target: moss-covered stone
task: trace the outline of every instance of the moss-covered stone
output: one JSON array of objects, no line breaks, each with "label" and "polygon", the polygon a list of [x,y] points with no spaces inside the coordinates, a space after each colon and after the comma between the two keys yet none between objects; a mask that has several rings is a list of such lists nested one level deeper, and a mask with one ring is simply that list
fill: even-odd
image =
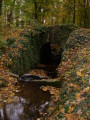
[{"label": "moss-covered stone", "polygon": [[62,26],[37,26],[32,28],[24,29],[17,38],[13,37],[15,38],[8,38],[7,42],[10,50],[9,51],[8,55],[9,55],[11,61],[9,67],[11,70],[13,72],[21,75],[21,74],[25,73],[33,67],[35,67],[39,62],[39,52],[42,45],[47,42],[58,44],[59,46],[63,48],[65,43],[66,42],[69,35],[73,30],[74,29],[76,28],[74,27],[73,27],[65,25],[60,25]]}]

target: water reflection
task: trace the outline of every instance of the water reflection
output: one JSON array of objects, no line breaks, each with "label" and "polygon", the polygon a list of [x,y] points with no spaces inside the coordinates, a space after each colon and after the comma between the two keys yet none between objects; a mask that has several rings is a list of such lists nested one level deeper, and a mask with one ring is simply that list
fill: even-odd
[{"label": "water reflection", "polygon": [[17,100],[9,104],[5,104],[4,103],[3,108],[0,109],[0,120],[36,120],[39,116],[40,118],[40,114],[38,113],[43,112],[47,112],[48,102],[50,99],[50,94],[49,92],[45,92],[42,90],[41,90],[39,85],[33,84],[34,85],[30,84],[22,84],[21,84],[19,89],[18,87],[18,91],[20,91],[16,93],[13,99],[17,99]]}]

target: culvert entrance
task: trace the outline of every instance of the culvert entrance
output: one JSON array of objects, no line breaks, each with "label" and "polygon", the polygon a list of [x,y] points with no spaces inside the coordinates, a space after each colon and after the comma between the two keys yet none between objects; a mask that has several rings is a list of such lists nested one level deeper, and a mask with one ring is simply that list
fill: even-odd
[{"label": "culvert entrance", "polygon": [[48,65],[52,63],[52,58],[51,47],[50,42],[48,42],[43,45],[42,46],[40,49],[40,64]]},{"label": "culvert entrance", "polygon": [[40,49],[40,64],[49,65],[53,64],[58,65],[59,65],[61,61],[61,57],[63,50],[61,47],[56,44],[50,44],[50,42],[48,42],[43,45],[42,46]]},{"label": "culvert entrance", "polygon": [[[63,50],[59,45],[55,44],[50,44],[50,42],[46,42],[48,43],[43,44],[41,48],[40,49],[40,60],[41,68],[39,69],[44,69],[42,70],[46,71],[47,76],[49,76],[51,78],[56,78],[57,76],[57,68],[61,61],[61,58]],[[44,64],[44,68],[43,66]]]}]

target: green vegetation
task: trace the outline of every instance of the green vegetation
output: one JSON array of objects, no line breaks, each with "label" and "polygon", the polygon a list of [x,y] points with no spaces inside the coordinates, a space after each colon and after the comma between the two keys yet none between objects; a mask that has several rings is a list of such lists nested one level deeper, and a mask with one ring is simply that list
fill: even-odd
[{"label": "green vegetation", "polygon": [[80,120],[85,119],[89,119],[89,99],[89,85],[90,79],[89,72],[90,70],[89,65],[90,53],[89,55],[90,47],[90,42],[89,40],[90,30],[83,29],[79,29],[71,33],[69,38],[66,43],[65,50],[63,56],[62,62],[59,67],[58,70],[58,77],[61,78],[61,82],[63,79],[63,82],[62,87],[60,91],[60,95],[57,106],[54,109],[52,113],[50,118],[54,118],[53,119],[57,117],[58,119],[62,119],[61,118],[70,120],[78,118],[76,119]]},{"label": "green vegetation", "polygon": [[71,23],[75,24],[80,27],[90,28],[90,9],[90,4],[89,0],[7,0],[1,0],[0,3],[0,17],[2,14],[3,22],[5,23],[5,27],[12,27],[10,28],[19,27],[23,27],[27,25],[31,25],[37,23],[43,24],[46,25],[50,25],[67,24],[71,24]]},{"label": "green vegetation", "polygon": [[1,37],[0,40],[0,54],[1,56],[4,52],[5,53],[6,44],[6,40],[5,42]]},{"label": "green vegetation", "polygon": [[17,37],[19,38],[13,38],[15,39],[11,38],[7,39],[7,42],[9,46],[10,50],[8,54],[9,54],[9,57],[12,63],[10,63],[12,64],[8,66],[12,68],[10,69],[15,73],[22,74],[28,71],[29,69],[30,71],[30,68],[35,66],[39,61],[38,52],[39,48],[38,45],[39,47],[38,43],[39,45],[38,38],[38,34],[40,34],[35,32],[38,32],[30,29],[30,31],[26,31],[19,34],[21,35]]}]

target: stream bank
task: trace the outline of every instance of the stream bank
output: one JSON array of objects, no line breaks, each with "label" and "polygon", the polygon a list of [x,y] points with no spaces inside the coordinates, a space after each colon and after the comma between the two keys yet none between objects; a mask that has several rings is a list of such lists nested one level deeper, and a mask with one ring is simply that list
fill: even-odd
[{"label": "stream bank", "polygon": [[[90,81],[90,60],[90,29],[85,29],[81,28],[81,29],[76,30],[71,33],[66,43],[65,49],[63,55],[62,63],[59,65],[58,70],[58,78],[63,82],[62,87],[60,90],[60,96],[57,102],[56,108],[55,106],[53,109],[52,111],[51,109],[51,113],[49,117],[48,116],[48,120],[53,119],[60,120],[64,119],[73,120],[89,120],[90,118],[89,103],[90,103],[89,99],[89,95],[90,87],[89,89]],[[64,78],[64,80],[63,80],[59,78]]]},{"label": "stream bank", "polygon": [[3,105],[0,109],[0,120],[4,120],[2,119],[9,120],[22,120],[20,119],[25,120],[36,120],[38,117],[43,116],[39,114],[42,113],[47,113],[47,109],[50,99],[50,95],[49,91],[45,92],[44,91],[40,89],[40,85],[34,84],[36,83],[30,84],[25,83],[23,84],[19,84],[14,95],[15,96],[12,96],[11,102],[10,100],[6,102],[4,101]]},{"label": "stream bank", "polygon": [[[50,110],[47,109],[51,106],[53,106],[54,108],[56,101],[57,101],[59,97],[59,93],[60,81],[56,79],[49,79],[49,77],[47,81],[41,80],[40,81],[36,80],[32,81],[28,83],[29,82],[21,82],[19,83],[14,81],[14,85],[11,81],[12,84],[10,84],[10,88],[8,88],[9,86],[5,88],[2,88],[3,92],[3,95],[2,93],[0,94],[6,97],[4,98],[2,98],[2,104],[0,108],[0,120],[4,120],[2,119],[9,120],[22,120],[36,120],[41,118],[43,119],[47,116],[50,111]],[[41,69],[37,69],[38,73],[40,74]],[[36,70],[32,70],[32,73],[36,74],[35,73]],[[7,94],[6,96],[6,92],[7,90]],[[41,74],[46,74],[44,73],[43,73]],[[44,70],[43,72],[45,72]],[[13,80],[15,80],[14,78]]]}]

